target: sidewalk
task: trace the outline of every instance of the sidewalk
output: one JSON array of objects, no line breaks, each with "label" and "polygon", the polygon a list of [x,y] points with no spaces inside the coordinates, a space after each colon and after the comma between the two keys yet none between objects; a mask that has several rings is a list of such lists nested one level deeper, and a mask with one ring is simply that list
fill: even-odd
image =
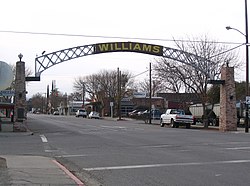
[{"label": "sidewalk", "polygon": [[27,185],[37,185],[41,186],[46,185],[75,185],[79,185],[84,186],[84,184],[63,166],[55,160],[48,157],[36,156],[26,156],[0,155],[0,176],[1,178],[0,185],[10,185],[14,186]]}]

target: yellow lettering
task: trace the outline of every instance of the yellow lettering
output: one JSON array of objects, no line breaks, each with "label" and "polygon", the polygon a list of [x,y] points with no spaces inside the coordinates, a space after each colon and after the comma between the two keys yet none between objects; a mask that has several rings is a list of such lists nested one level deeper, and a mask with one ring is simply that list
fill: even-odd
[{"label": "yellow lettering", "polygon": [[99,44],[98,46],[100,51],[108,51],[109,49],[109,44],[107,43],[103,44]]},{"label": "yellow lettering", "polygon": [[115,43],[115,49],[113,50],[121,50],[121,49],[118,45],[118,43]]},{"label": "yellow lettering", "polygon": [[133,48],[133,50],[136,50],[141,51],[141,48],[139,43],[136,43]]},{"label": "yellow lettering", "polygon": [[130,41],[129,46],[129,50],[132,50],[132,43]]},{"label": "yellow lettering", "polygon": [[161,52],[160,51],[160,46],[153,46],[153,48],[152,52],[157,53]]},{"label": "yellow lettering", "polygon": [[109,43],[102,43],[96,44],[96,53],[108,52],[112,52],[119,51],[117,52],[124,51],[138,52],[155,55],[162,56],[162,46],[157,45],[153,45],[144,43],[124,42],[113,42]]},{"label": "yellow lettering", "polygon": [[128,50],[130,48],[126,47],[125,43],[122,43],[122,50]]},{"label": "yellow lettering", "polygon": [[153,45],[149,45],[143,44],[143,51],[151,52],[151,46]]}]

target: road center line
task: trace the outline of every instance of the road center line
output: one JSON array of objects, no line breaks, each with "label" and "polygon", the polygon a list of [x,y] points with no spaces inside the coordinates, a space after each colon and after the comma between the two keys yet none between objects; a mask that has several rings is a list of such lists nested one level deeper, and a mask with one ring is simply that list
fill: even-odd
[{"label": "road center line", "polygon": [[227,164],[244,163],[250,163],[250,160],[233,160],[229,161],[223,161],[205,162],[197,162],[183,163],[179,163],[161,164],[143,165],[138,165],[126,166],[122,166],[104,167],[87,168],[83,168],[83,170],[88,171],[96,171],[111,170],[126,169],[130,169],[147,168],[165,167],[178,166],[189,166],[202,165],[206,165]]},{"label": "road center line", "polygon": [[46,137],[44,136],[46,135],[40,135],[41,139],[43,143],[47,143],[48,141]]},{"label": "road center line", "polygon": [[250,149],[250,147],[234,147],[230,148],[225,148],[228,150],[243,150]]},{"label": "road center line", "polygon": [[54,157],[62,157],[66,158],[77,157],[85,157],[90,155],[79,154],[81,155],[59,155]]}]

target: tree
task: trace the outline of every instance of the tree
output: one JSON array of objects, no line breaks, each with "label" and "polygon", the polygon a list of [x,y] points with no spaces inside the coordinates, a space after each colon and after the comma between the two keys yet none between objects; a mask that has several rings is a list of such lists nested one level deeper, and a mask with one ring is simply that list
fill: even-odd
[{"label": "tree", "polygon": [[[162,85],[162,81],[158,80],[154,78],[152,78],[151,85],[152,85],[151,90],[152,96],[156,96],[158,92],[162,92],[166,90],[165,89]],[[149,79],[144,79],[144,80],[137,83],[136,88],[139,92],[144,92],[148,93],[149,96],[150,88],[150,83]]]},{"label": "tree", "polygon": [[45,106],[45,104],[42,94],[38,93],[34,95],[33,95],[31,99],[30,98],[31,102],[31,106],[35,111],[39,111],[42,112],[43,110],[43,106]]},{"label": "tree", "polygon": [[[103,70],[95,74],[90,75],[83,77],[79,77],[75,79],[73,87],[74,87],[75,93],[82,95],[86,93],[88,97],[92,100],[96,102],[100,102],[102,108],[104,106],[104,102],[106,98],[109,101],[113,101],[117,100],[118,96],[118,74],[116,70],[109,71],[105,70]],[[121,96],[123,96],[126,92],[127,91],[127,87],[133,82],[131,78],[131,74],[130,73],[125,71],[126,72],[121,72]]]},{"label": "tree", "polygon": [[[213,104],[214,103],[219,103],[220,99],[220,85],[212,85],[214,86],[210,87],[207,94],[208,94],[208,100],[209,100],[208,102]],[[242,81],[244,82],[237,82],[236,80],[235,84],[236,98],[236,100],[241,101],[245,101],[246,93],[245,89],[246,87],[246,82]]]},{"label": "tree", "polygon": [[245,101],[246,97],[246,90],[245,92],[246,88],[246,82],[244,81],[242,82],[236,82],[236,100],[243,101]]},{"label": "tree", "polygon": [[[182,91],[186,93],[195,93],[200,99],[202,103],[203,107],[203,111],[206,119],[205,105],[209,100],[208,94],[208,90],[209,86],[207,80],[211,77],[214,79],[218,79],[220,75],[220,70],[223,65],[228,65],[233,66],[236,68],[240,67],[241,63],[237,61],[237,56],[235,52],[231,51],[229,52],[227,47],[224,45],[212,40],[209,40],[207,36],[204,36],[200,38],[188,39],[188,42],[180,41],[175,42],[178,49],[187,52],[194,54],[208,60],[201,61],[196,69],[190,65],[189,65],[172,60],[164,58],[155,61],[154,68],[155,76],[165,83],[166,89],[172,92],[178,92]],[[208,127],[208,123],[206,121],[204,127],[206,128]],[[207,71],[207,74],[203,73]],[[207,75],[210,74],[210,76]]]}]

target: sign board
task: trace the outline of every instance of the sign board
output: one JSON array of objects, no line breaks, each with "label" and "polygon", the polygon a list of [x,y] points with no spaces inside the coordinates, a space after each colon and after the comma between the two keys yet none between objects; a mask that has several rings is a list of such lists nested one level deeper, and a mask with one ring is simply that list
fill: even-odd
[{"label": "sign board", "polygon": [[109,43],[99,43],[94,45],[94,53],[96,54],[110,52],[135,52],[154,55],[161,56],[163,56],[163,46],[150,44],[134,42],[111,42]]},{"label": "sign board", "polygon": [[110,107],[113,107],[114,105],[114,103],[112,102],[110,102]]},{"label": "sign board", "polygon": [[25,77],[25,81],[40,81],[40,76],[36,77],[32,77],[28,76],[29,77]]},{"label": "sign board", "polygon": [[250,96],[246,96],[246,104],[248,104],[249,106],[250,102]]},{"label": "sign board", "polygon": [[135,98],[146,98],[146,92],[134,92],[133,95]]},{"label": "sign board", "polygon": [[16,91],[10,90],[3,90],[1,91],[0,92],[0,96],[14,96],[15,92]]}]

